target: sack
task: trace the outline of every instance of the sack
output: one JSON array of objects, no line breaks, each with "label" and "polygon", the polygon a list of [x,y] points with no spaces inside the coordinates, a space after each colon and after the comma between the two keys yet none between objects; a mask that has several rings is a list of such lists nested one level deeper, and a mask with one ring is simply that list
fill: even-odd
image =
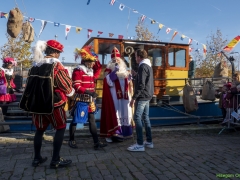
[{"label": "sack", "polygon": [[203,100],[207,100],[214,101],[215,99],[215,90],[214,85],[211,81],[207,80],[204,84],[203,86],[202,93],[202,98]]},{"label": "sack", "polygon": [[88,107],[89,103],[83,102],[77,102],[76,107],[74,113],[73,119],[73,123],[86,123],[88,118]]},{"label": "sack", "polygon": [[226,63],[227,62],[221,61],[223,62],[218,63],[215,68],[214,71],[213,77],[215,78],[220,77],[228,77],[228,67]]},{"label": "sack", "polygon": [[192,87],[193,86],[191,86],[188,84],[186,84],[183,89],[183,104],[186,112],[190,112],[194,111],[198,109],[198,103],[196,97],[196,96]]},{"label": "sack", "polygon": [[28,21],[24,23],[22,28],[23,32],[23,38],[25,42],[29,42],[29,43],[34,41],[34,30],[30,22],[29,23]]},{"label": "sack", "polygon": [[22,29],[23,20],[23,16],[21,12],[18,8],[17,8],[10,10],[9,15],[9,16],[7,24],[7,32],[12,38],[16,38],[18,36]]}]

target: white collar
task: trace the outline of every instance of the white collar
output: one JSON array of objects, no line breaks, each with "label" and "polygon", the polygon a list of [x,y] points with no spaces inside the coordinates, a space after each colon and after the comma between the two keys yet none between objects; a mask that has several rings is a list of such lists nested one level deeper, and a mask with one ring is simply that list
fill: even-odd
[{"label": "white collar", "polygon": [[141,64],[146,64],[151,67],[152,66],[150,60],[148,59],[144,59],[139,63],[139,67]]},{"label": "white collar", "polygon": [[6,69],[2,67],[1,68],[4,72],[5,74],[12,75],[13,73],[13,69],[7,69],[6,67]]},{"label": "white collar", "polygon": [[85,67],[87,66],[82,65],[78,65],[77,68],[78,69],[82,70],[84,73],[90,76],[93,76],[93,69],[91,68],[92,69]]},{"label": "white collar", "polygon": [[34,66],[38,66],[38,67],[42,65],[43,64],[52,64],[56,62],[57,62],[61,63],[59,59],[55,58],[46,58],[42,59],[42,60],[38,62],[34,62],[33,65]]}]

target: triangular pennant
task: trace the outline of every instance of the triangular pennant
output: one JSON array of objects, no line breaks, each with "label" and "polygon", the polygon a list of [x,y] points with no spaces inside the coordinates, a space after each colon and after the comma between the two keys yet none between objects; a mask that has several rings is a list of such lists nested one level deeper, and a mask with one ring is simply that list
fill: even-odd
[{"label": "triangular pennant", "polygon": [[156,21],[152,19],[151,22],[151,24],[155,24],[156,22]]},{"label": "triangular pennant", "polygon": [[0,18],[6,18],[7,19],[9,14],[7,13],[1,12],[0,16],[2,17]]},{"label": "triangular pennant", "polygon": [[47,23],[47,21],[43,20],[41,20],[41,27],[38,37],[39,38],[45,27]]},{"label": "triangular pennant", "polygon": [[118,35],[118,39],[123,39],[123,35]]},{"label": "triangular pennant", "polygon": [[175,30],[171,39],[171,42],[174,38],[178,33],[177,31],[176,31]]},{"label": "triangular pennant", "polygon": [[138,13],[138,11],[134,9],[133,10],[132,12],[134,13]]},{"label": "triangular pennant", "polygon": [[35,18],[29,17],[28,20],[30,22],[34,22],[35,20]]},{"label": "triangular pennant", "polygon": [[207,50],[206,45],[204,44],[202,44],[203,48],[203,52],[205,56],[207,52]]},{"label": "triangular pennant", "polygon": [[81,33],[79,32],[83,29],[80,27],[76,27],[76,33]]},{"label": "triangular pennant", "polygon": [[189,44],[193,43],[192,42],[192,39],[190,37],[188,43]]},{"label": "triangular pennant", "polygon": [[122,11],[125,7],[125,5],[124,4],[120,4],[119,9]]},{"label": "triangular pennant", "polygon": [[60,23],[58,23],[54,22],[54,26],[55,26],[59,27]]},{"label": "triangular pennant", "polygon": [[166,31],[167,34],[169,34],[171,30],[171,28],[167,28]]},{"label": "triangular pennant", "polygon": [[69,32],[70,32],[71,26],[69,25],[65,25],[65,36],[66,40]]},{"label": "triangular pennant", "polygon": [[110,3],[110,5],[114,5],[115,1],[116,0],[111,0]]},{"label": "triangular pennant", "polygon": [[89,29],[88,30],[88,38],[90,38],[90,36],[93,30]]},{"label": "triangular pennant", "polygon": [[141,18],[141,22],[143,22],[145,20],[146,16],[144,15],[142,15]]},{"label": "triangular pennant", "polygon": [[109,33],[109,37],[113,37],[114,34],[113,33]]},{"label": "triangular pennant", "polygon": [[90,4],[90,0],[88,0],[87,3],[88,6]]},{"label": "triangular pennant", "polygon": [[185,35],[181,35],[181,40],[185,40],[183,39],[187,37]]}]

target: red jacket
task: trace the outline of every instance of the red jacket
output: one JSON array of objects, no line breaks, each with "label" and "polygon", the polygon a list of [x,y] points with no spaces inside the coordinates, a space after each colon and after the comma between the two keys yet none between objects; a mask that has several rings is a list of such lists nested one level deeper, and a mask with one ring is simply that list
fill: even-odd
[{"label": "red jacket", "polygon": [[102,67],[99,61],[96,61],[96,62],[93,68],[89,70],[86,66],[82,65],[80,65],[75,69],[74,70],[72,75],[73,87],[75,89],[75,93],[82,94],[87,90],[89,90],[93,92],[95,91],[95,81],[99,76],[101,72],[101,67]]}]

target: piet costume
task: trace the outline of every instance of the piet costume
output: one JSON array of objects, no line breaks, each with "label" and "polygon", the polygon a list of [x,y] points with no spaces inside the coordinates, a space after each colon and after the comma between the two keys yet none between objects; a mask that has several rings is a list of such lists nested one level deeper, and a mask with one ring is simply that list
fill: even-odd
[{"label": "piet costume", "polygon": [[[92,51],[90,46],[86,46],[81,49],[76,49],[77,56],[81,56],[81,64],[77,66],[74,70],[72,76],[73,86],[75,90],[75,105],[72,111],[73,119],[71,123],[69,129],[70,137],[68,145],[72,148],[77,148],[76,141],[75,143],[74,136],[75,132],[77,123],[85,123],[88,119],[89,125],[89,129],[92,136],[93,137],[94,147],[96,150],[100,147],[106,146],[106,144],[100,142],[98,138],[97,131],[94,114],[96,110],[95,102],[94,101],[97,96],[95,89],[95,81],[99,76],[101,72],[101,65],[96,54]],[[93,66],[89,65],[95,63]]]},{"label": "piet costume", "polygon": [[[53,151],[52,160],[49,167],[53,168],[64,167],[71,164],[72,160],[66,160],[60,157],[60,152],[63,140],[65,130],[66,126],[66,114],[63,107],[67,99],[67,96],[71,96],[74,94],[74,90],[72,87],[72,82],[67,71],[61,63],[57,58],[63,50],[63,45],[55,40],[50,40],[46,42],[42,41],[38,41],[34,49],[34,60],[33,67],[29,70],[28,75],[26,87],[20,102],[20,108],[26,111],[33,113],[32,117],[34,125],[36,126],[36,131],[34,139],[34,159],[32,163],[32,166],[36,167],[47,160],[47,157],[43,158],[41,155],[41,150],[43,133],[50,124],[56,130],[53,142]],[[45,52],[46,56],[43,56],[43,52]]]},{"label": "piet costume", "polygon": [[111,56],[112,60],[119,60],[118,64],[112,61],[109,62],[105,71],[105,77],[103,83],[102,109],[101,110],[100,134],[101,137],[105,137],[107,142],[112,142],[111,137],[121,141],[124,139],[132,137],[132,109],[129,105],[133,91],[132,87],[132,83],[131,76],[127,70],[126,71],[126,66],[124,62],[120,57],[120,53],[116,47],[113,48]]},{"label": "piet costume", "polygon": [[10,57],[7,57],[3,59],[3,67],[1,67],[0,72],[0,102],[9,102],[16,101],[16,95],[14,93],[13,89],[17,88],[16,87],[13,81],[13,68],[7,68],[10,66],[8,66],[9,64],[16,65],[16,61],[14,61],[14,59]]}]

